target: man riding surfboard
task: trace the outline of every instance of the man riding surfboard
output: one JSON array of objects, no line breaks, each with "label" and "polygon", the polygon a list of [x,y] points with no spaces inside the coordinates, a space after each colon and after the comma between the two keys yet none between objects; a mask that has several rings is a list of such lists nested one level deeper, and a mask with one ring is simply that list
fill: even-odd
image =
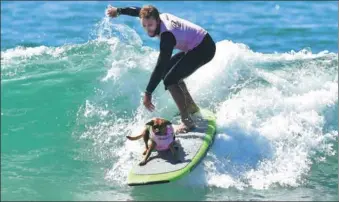
[{"label": "man riding surfboard", "polygon": [[[156,37],[160,38],[160,53],[155,67],[145,91],[143,103],[146,108],[152,112],[155,108],[151,101],[153,92],[162,79],[166,90],[168,89],[180,112],[182,124],[178,127],[176,132],[188,132],[196,126],[190,115],[200,110],[195,103],[187,89],[185,82],[182,80],[189,76],[199,68],[213,59],[216,49],[215,43],[207,31],[201,27],[193,23],[168,13],[161,13],[153,6],[150,5],[142,7],[132,7],[118,8],[110,6],[106,11],[107,15],[113,18],[122,15],[127,15],[141,18],[141,24],[150,37]],[[172,56],[174,48],[182,51]]]}]

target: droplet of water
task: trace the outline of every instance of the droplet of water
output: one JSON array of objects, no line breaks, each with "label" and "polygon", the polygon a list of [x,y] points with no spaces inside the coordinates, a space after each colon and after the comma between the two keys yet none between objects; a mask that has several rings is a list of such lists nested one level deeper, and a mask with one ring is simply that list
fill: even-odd
[{"label": "droplet of water", "polygon": [[280,8],[280,7],[277,3],[275,6],[276,11],[277,10],[281,9]]}]

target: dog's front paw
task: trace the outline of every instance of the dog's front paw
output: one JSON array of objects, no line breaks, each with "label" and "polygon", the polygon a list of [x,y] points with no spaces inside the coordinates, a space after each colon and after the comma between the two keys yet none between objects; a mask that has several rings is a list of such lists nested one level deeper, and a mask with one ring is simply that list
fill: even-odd
[{"label": "dog's front paw", "polygon": [[174,158],[175,159],[175,163],[181,163],[182,162],[180,158],[179,157],[175,155]]}]

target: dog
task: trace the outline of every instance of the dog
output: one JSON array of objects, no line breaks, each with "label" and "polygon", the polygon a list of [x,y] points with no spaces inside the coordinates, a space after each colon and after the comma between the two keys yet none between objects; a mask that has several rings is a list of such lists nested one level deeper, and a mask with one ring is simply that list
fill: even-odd
[{"label": "dog", "polygon": [[[143,152],[144,158],[139,164],[141,166],[145,165],[151,153],[154,149],[158,151],[164,151],[169,149],[177,162],[180,162],[176,151],[174,147],[175,139],[174,129],[172,124],[171,122],[167,120],[162,118],[157,117],[152,119],[146,123],[144,128],[140,135],[132,137],[133,136],[126,136],[128,139],[133,141],[138,139],[143,138],[145,145],[145,151]],[[149,142],[150,140],[150,144],[148,144]]]}]

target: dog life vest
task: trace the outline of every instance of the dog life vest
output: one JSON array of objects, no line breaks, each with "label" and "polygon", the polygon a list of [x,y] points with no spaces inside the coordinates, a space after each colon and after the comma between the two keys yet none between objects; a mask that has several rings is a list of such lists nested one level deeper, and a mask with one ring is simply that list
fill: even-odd
[{"label": "dog life vest", "polygon": [[164,135],[156,135],[153,131],[151,127],[149,127],[150,136],[152,140],[156,143],[156,145],[155,149],[158,151],[163,151],[169,149],[169,145],[174,141],[174,130],[172,126],[171,125],[167,125],[166,128],[166,134]]}]

